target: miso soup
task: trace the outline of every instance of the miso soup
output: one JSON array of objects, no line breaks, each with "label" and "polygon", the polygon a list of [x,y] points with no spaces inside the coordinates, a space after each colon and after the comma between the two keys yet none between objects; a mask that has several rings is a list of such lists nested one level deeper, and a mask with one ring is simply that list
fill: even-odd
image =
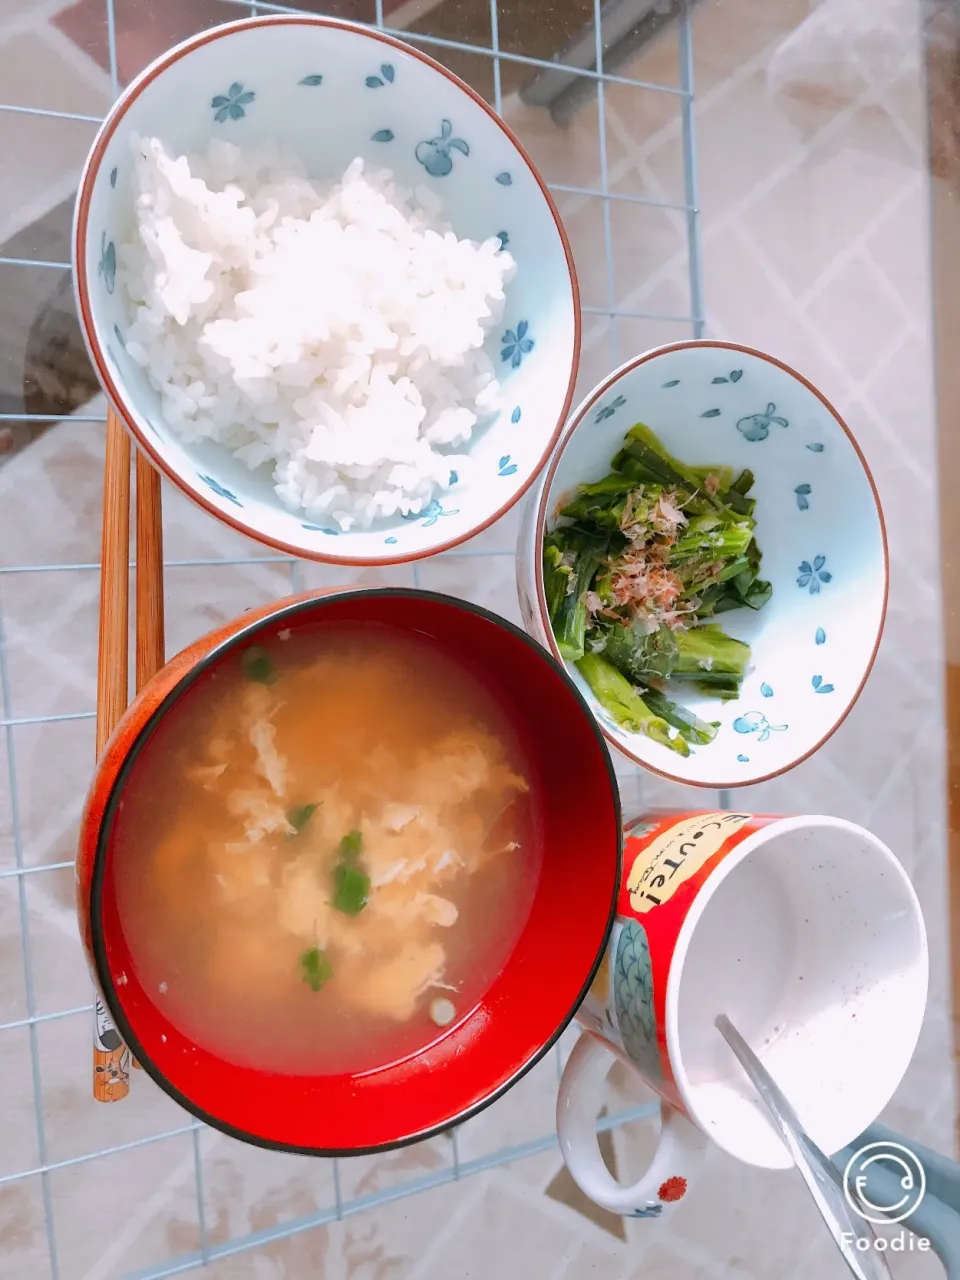
[{"label": "miso soup", "polygon": [[345,624],[280,632],[214,666],[167,715],[133,767],[117,815],[115,880],[120,913],[137,977],[183,1033],[229,1061],[284,1073],[337,1073],[371,1070],[423,1049],[473,1009],[506,963],[528,918],[540,868],[540,845],[530,766],[517,728],[479,677],[431,639],[386,627]]}]

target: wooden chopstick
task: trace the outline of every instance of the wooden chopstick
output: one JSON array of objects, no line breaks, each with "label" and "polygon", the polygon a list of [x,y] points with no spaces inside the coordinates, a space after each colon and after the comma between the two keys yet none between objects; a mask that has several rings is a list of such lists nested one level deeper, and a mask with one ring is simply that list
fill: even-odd
[{"label": "wooden chopstick", "polygon": [[[136,495],[135,680],[138,693],[165,663],[165,635],[164,618],[162,520],[160,476],[143,453],[138,450],[136,458]],[[131,1054],[132,1067],[140,1070],[140,1062]]]},{"label": "wooden chopstick", "polygon": [[101,572],[97,693],[96,748],[98,760],[128,704],[128,645],[130,494],[130,439],[115,412],[109,408],[107,416],[102,528]]},{"label": "wooden chopstick", "polygon": [[160,476],[143,453],[138,451],[136,461],[136,686],[138,693],[165,663],[162,525]]},{"label": "wooden chopstick", "polygon": [[[99,759],[127,705],[128,695],[128,648],[130,489],[130,440],[112,406],[107,413],[102,522],[101,567],[96,718],[96,752]],[[98,994],[95,1003],[93,1046],[93,1098],[101,1102],[117,1102],[129,1094],[128,1052]]]},{"label": "wooden chopstick", "polygon": [[[98,667],[96,747],[98,760],[127,706],[128,692],[130,505],[130,439],[112,407],[107,414],[106,449],[104,479]],[[142,453],[136,453],[136,610],[135,673],[138,692],[165,662],[163,589],[162,515],[159,476]],[[114,1103],[129,1095],[129,1054],[98,995],[95,1005],[93,1096],[98,1101]]]}]

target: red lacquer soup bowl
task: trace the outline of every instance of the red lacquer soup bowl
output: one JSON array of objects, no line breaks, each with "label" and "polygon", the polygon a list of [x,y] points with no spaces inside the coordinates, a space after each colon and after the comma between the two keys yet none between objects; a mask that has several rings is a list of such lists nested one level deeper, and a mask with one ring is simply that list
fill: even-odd
[{"label": "red lacquer soup bowl", "polygon": [[[105,1004],[132,1053],[160,1087],[195,1116],[232,1136],[269,1148],[321,1155],[368,1153],[418,1140],[468,1118],[502,1094],[544,1055],[571,1019],[598,969],[613,919],[621,867],[621,818],[615,777],[602,735],[573,683],[553,657],[512,624],[477,606],[437,594],[410,590],[349,588],[291,599],[245,615],[181,652],[147,685],[125,715],[102,757],[83,812],[78,862],[78,902],[83,938]],[[117,814],[126,786],[149,775],[150,753],[160,725],[220,663],[236,661],[244,649],[281,631],[344,625],[384,626],[427,635],[482,680],[518,729],[527,764],[542,864],[529,915],[513,952],[471,1012],[423,1051],[380,1068],[352,1074],[291,1075],[234,1064],[179,1028],[164,1009],[162,996],[139,979],[117,893]]]}]

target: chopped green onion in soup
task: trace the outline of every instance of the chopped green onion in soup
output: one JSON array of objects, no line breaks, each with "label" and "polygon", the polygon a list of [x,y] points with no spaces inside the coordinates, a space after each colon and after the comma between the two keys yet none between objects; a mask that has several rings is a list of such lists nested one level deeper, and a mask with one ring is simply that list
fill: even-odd
[{"label": "chopped green onion in soup", "polygon": [[319,947],[314,947],[303,953],[300,958],[301,979],[315,992],[319,991],[322,987],[333,975],[333,967],[323,951]]},{"label": "chopped green onion in soup", "polygon": [[358,915],[367,904],[371,885],[369,876],[356,865],[349,863],[341,863],[334,869],[334,895],[332,905],[338,910],[349,915]]},{"label": "chopped green onion in soup", "polygon": [[241,664],[244,675],[250,680],[267,685],[274,683],[278,678],[278,672],[271,656],[263,646],[254,645],[244,651],[241,658]]}]

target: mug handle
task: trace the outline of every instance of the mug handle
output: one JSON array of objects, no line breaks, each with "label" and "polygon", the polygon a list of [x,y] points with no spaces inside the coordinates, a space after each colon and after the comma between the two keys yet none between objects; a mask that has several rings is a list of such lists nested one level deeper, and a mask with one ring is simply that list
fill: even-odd
[{"label": "mug handle", "polygon": [[683,1198],[707,1148],[707,1139],[685,1115],[661,1101],[661,1138],[650,1167],[637,1183],[624,1187],[613,1178],[602,1161],[595,1125],[602,1100],[601,1090],[614,1057],[604,1043],[588,1033],[581,1036],[565,1066],[560,1083],[557,1107],[557,1127],[561,1151],[569,1172],[581,1190],[598,1205],[620,1215],[637,1218],[658,1218]]}]

